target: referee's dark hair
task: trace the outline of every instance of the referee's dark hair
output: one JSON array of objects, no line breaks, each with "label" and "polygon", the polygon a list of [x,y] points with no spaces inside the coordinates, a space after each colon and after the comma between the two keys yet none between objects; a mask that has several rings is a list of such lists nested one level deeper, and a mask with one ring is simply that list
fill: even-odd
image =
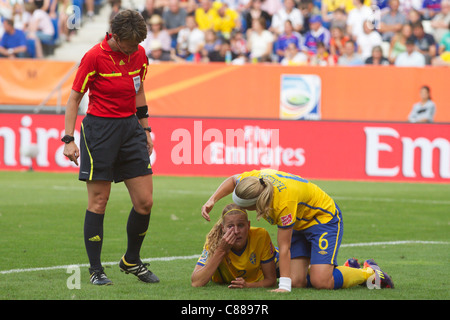
[{"label": "referee's dark hair", "polygon": [[116,34],[120,40],[125,40],[134,41],[140,43],[146,38],[147,34],[147,27],[144,19],[140,13],[134,10],[123,10],[116,15],[111,22],[111,33]]}]

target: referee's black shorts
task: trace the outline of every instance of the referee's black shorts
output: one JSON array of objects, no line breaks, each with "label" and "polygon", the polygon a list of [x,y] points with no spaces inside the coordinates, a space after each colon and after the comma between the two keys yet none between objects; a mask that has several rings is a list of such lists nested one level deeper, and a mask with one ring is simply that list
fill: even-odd
[{"label": "referee's black shorts", "polygon": [[150,162],[147,146],[147,139],[146,134],[135,115],[125,118],[107,118],[90,115],[86,115],[81,124],[80,149],[80,161],[79,180],[85,181],[94,180],[99,180],[119,182],[128,179],[153,173]]}]

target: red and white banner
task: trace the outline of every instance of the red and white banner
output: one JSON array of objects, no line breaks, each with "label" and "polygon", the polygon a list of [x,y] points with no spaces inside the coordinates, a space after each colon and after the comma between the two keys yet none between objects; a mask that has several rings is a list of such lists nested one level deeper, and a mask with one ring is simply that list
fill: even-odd
[{"label": "red and white banner", "polygon": [[[269,167],[296,174],[312,179],[338,179],[396,181],[450,182],[450,124],[423,124],[354,122],[300,121],[224,119],[162,118],[150,118],[155,147],[152,162],[155,175],[227,176],[249,170]],[[64,115],[1,114],[0,119],[0,170],[16,170],[27,169],[32,165],[35,171],[63,171],[76,172],[78,168],[62,155],[63,143],[59,140],[64,134]],[[39,152],[32,161],[25,153],[30,150],[30,145],[34,145]],[[77,120],[76,129],[80,129],[81,115]],[[76,142],[79,146],[79,134],[77,130]]]}]

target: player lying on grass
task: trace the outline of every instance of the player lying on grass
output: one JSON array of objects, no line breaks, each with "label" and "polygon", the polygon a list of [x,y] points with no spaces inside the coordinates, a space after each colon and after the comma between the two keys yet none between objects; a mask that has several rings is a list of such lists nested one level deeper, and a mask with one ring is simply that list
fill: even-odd
[{"label": "player lying on grass", "polygon": [[279,270],[280,274],[279,287],[276,292],[290,292],[292,287],[306,287],[310,285],[318,289],[331,289],[346,288],[365,283],[374,273],[381,283],[381,287],[388,287],[393,288],[393,284],[389,276],[381,270],[375,262],[369,260],[367,267],[362,269],[343,266],[337,266],[337,257],[343,234],[342,212],[333,199],[316,185],[299,176],[270,169],[255,170],[230,177],[223,182],[202,208],[202,215],[206,220],[210,220],[209,214],[215,203],[224,197],[232,193],[234,203],[247,210],[256,210],[258,219],[262,217],[269,223],[278,227],[277,236],[277,244],[279,251]]},{"label": "player lying on grass", "polygon": [[204,286],[211,280],[216,283],[229,284],[229,288],[275,287],[277,281],[275,261],[276,252],[268,232],[263,228],[250,227],[250,222],[248,219],[247,212],[235,204],[229,204],[224,209],[220,218],[208,234],[201,257],[198,260],[191,277],[192,286],[197,287]]}]

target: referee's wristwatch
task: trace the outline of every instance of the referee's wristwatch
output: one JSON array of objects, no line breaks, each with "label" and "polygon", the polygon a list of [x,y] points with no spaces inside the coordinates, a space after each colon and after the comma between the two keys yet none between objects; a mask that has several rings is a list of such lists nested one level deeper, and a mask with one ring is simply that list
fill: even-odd
[{"label": "referee's wristwatch", "polygon": [[146,127],[142,129],[146,130],[144,131],[152,132],[151,127]]},{"label": "referee's wristwatch", "polygon": [[67,144],[75,140],[73,136],[67,135],[66,135],[60,140],[63,142],[66,144]]}]

